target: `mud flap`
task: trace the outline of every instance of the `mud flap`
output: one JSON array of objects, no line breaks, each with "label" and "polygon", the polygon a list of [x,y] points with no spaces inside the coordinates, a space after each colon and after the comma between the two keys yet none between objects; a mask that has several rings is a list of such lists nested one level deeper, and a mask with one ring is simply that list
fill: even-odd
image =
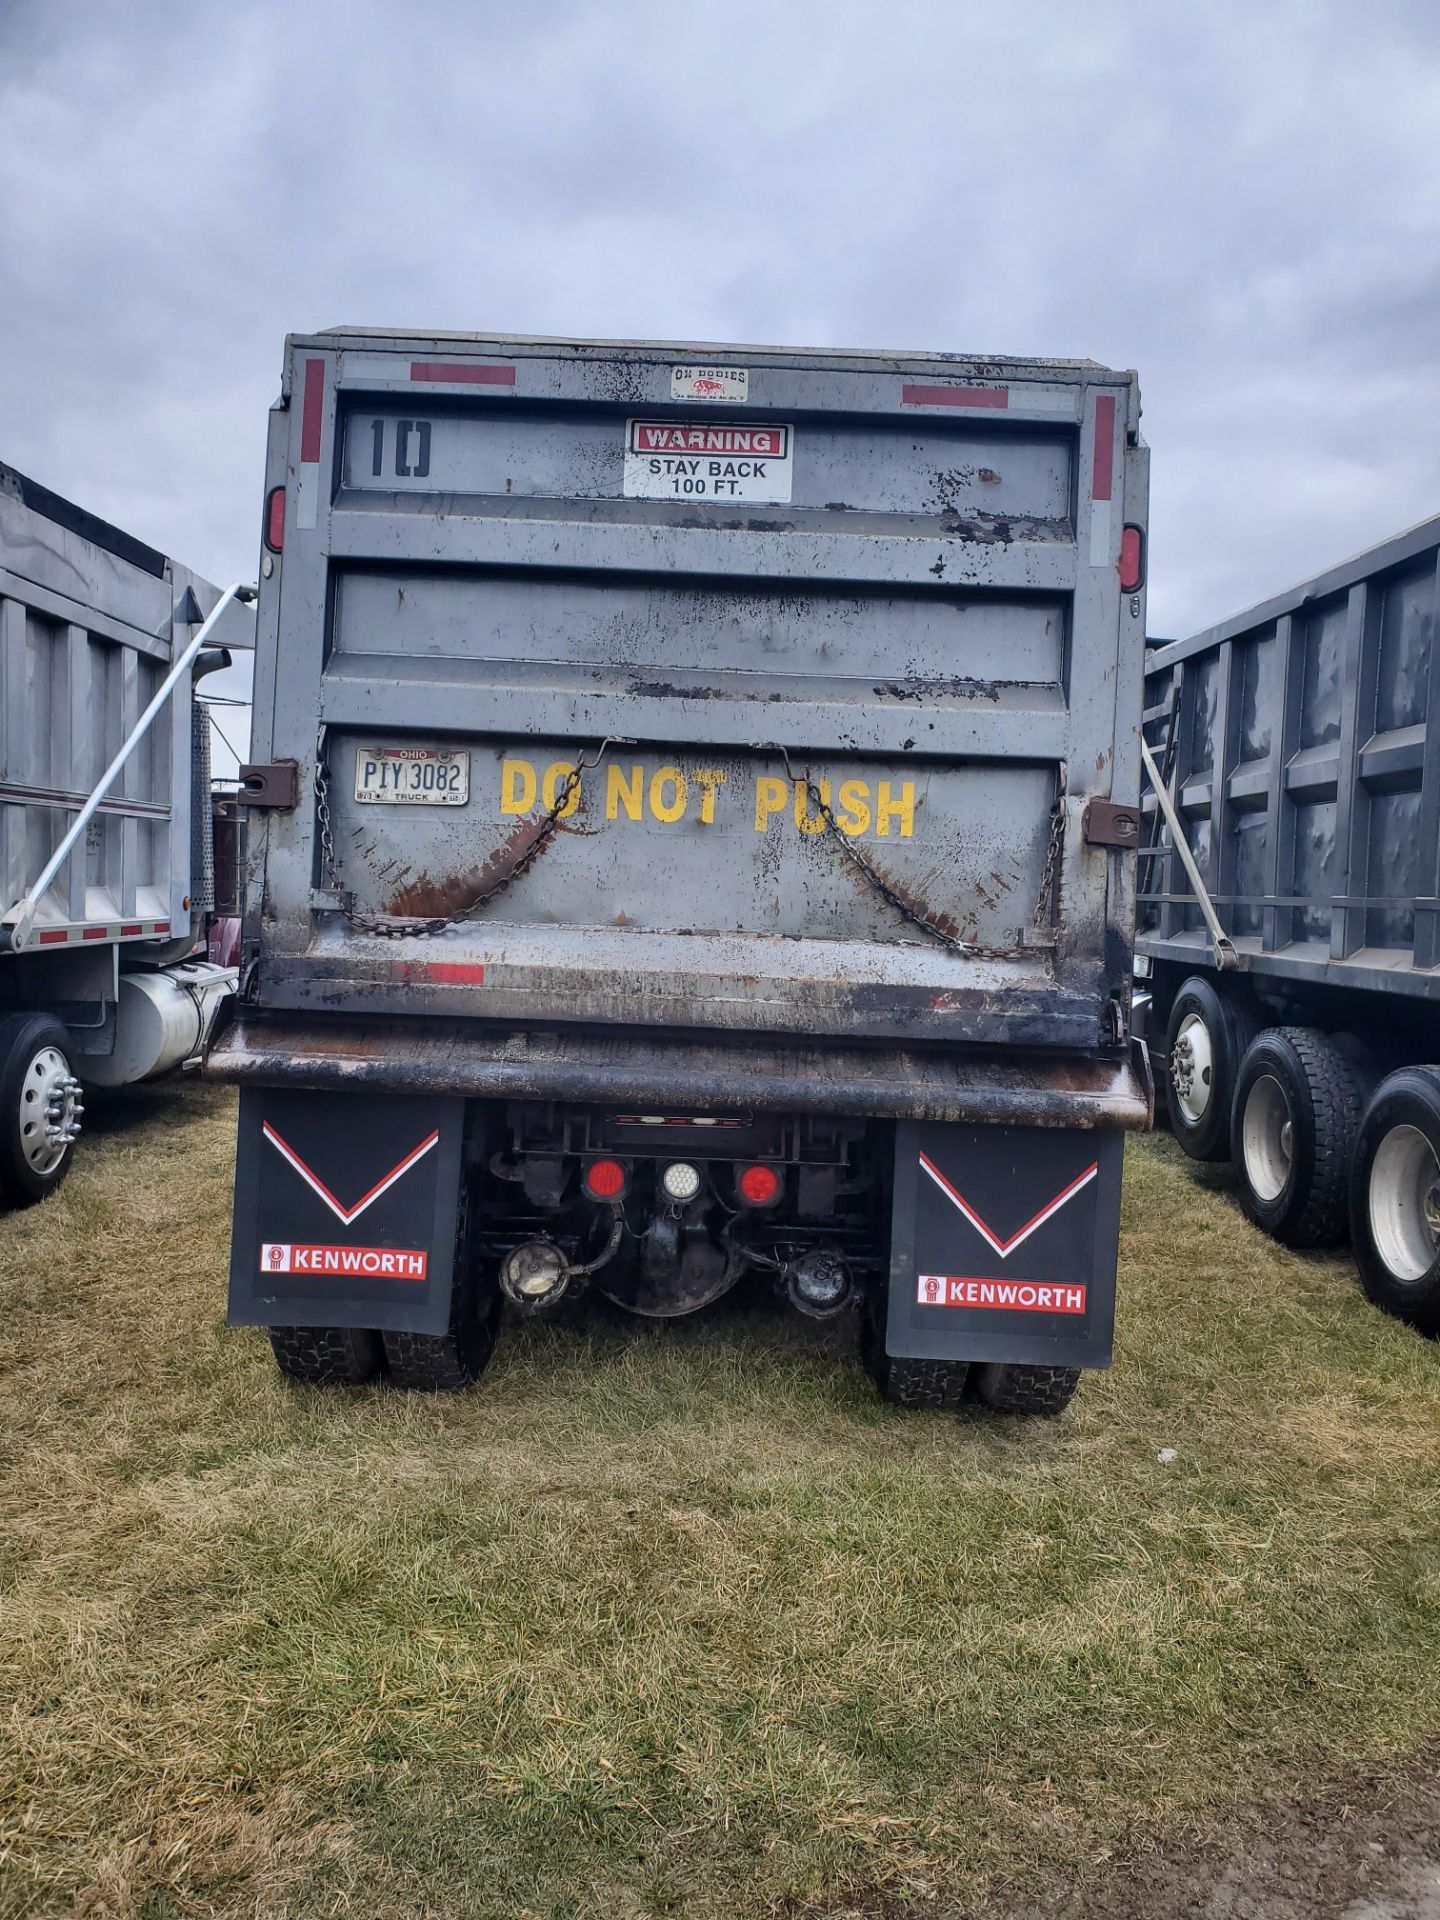
[{"label": "mud flap", "polygon": [[890,1356],[1097,1368],[1111,1362],[1123,1136],[1113,1132],[902,1122],[897,1128],[886,1346]]},{"label": "mud flap", "polygon": [[464,1101],[439,1097],[310,1092],[248,1086],[241,1089],[228,1318],[233,1325],[366,1327],[386,1331],[443,1333],[449,1324],[464,1127]]}]

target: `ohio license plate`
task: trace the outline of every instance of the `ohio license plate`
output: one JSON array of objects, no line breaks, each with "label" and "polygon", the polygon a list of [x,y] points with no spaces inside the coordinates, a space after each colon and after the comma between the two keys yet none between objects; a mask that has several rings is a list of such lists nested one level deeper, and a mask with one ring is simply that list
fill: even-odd
[{"label": "ohio license plate", "polygon": [[356,757],[355,798],[358,803],[403,805],[408,804],[452,806],[463,805],[468,801],[469,753],[410,747],[398,748],[360,747]]}]

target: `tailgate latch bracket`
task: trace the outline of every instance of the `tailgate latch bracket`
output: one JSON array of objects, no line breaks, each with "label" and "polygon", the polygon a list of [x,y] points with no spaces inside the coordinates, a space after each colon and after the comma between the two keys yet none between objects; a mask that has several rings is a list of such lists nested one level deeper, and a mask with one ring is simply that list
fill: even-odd
[{"label": "tailgate latch bracket", "polygon": [[245,806],[258,809],[292,810],[297,806],[299,790],[298,764],[292,760],[283,760],[275,763],[244,764],[239,767],[240,799]]},{"label": "tailgate latch bracket", "polygon": [[1133,849],[1139,846],[1140,816],[1138,808],[1102,799],[1090,799],[1084,809],[1082,819],[1083,840],[1087,845],[1122,849]]}]

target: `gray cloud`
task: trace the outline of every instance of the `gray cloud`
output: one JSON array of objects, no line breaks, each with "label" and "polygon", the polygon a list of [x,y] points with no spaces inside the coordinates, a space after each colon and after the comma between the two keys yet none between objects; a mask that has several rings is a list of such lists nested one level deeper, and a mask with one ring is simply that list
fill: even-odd
[{"label": "gray cloud", "polygon": [[285,333],[338,322],[1087,356],[1140,370],[1153,464],[1152,629],[1188,632],[1439,509],[1440,25],[1430,6],[1031,4],[1022,10],[851,0],[487,3],[155,4],[10,3],[0,11],[0,455],[220,579],[254,569],[265,423]]}]

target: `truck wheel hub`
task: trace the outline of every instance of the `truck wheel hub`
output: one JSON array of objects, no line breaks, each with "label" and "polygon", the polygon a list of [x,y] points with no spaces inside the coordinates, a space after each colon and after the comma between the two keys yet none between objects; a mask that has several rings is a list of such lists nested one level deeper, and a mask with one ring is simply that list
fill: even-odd
[{"label": "truck wheel hub", "polygon": [[1394,1126],[1380,1143],[1371,1166],[1368,1200],[1371,1230],[1377,1249],[1390,1272],[1402,1282],[1420,1282],[1428,1275],[1440,1253],[1440,1158],[1424,1133],[1408,1124]]},{"label": "truck wheel hub", "polygon": [[57,1047],[43,1047],[32,1058],[21,1083],[18,1123],[22,1152],[35,1173],[44,1176],[53,1172],[80,1131],[83,1112],[80,1081],[70,1073],[68,1062]]},{"label": "truck wheel hub", "polygon": [[1171,1081],[1179,1104],[1187,1120],[1194,1125],[1202,1119],[1209,1105],[1213,1071],[1213,1063],[1209,1032],[1203,1020],[1197,1014],[1189,1014],[1182,1023],[1170,1059]]}]

